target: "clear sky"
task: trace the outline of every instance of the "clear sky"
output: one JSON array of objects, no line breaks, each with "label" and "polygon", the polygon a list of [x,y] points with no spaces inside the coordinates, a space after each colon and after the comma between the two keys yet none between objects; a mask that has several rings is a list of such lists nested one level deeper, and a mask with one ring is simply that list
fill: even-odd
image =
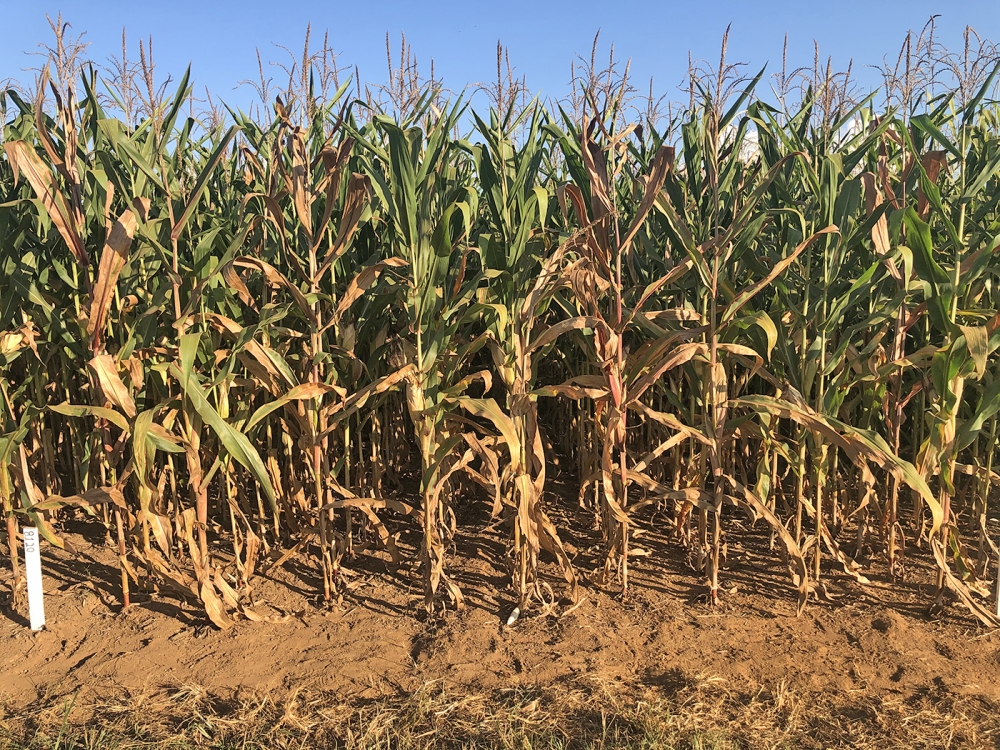
[{"label": "clear sky", "polygon": [[[264,61],[282,59],[279,43],[299,52],[307,23],[311,22],[316,43],[328,28],[331,44],[344,65],[359,66],[363,81],[380,82],[386,79],[385,32],[398,50],[399,33],[404,31],[425,73],[433,56],[437,75],[453,90],[495,77],[495,49],[498,38],[509,48],[511,62],[533,90],[558,98],[566,94],[573,56],[588,56],[595,31],[601,30],[600,56],[606,59],[609,44],[613,42],[619,56],[632,59],[633,79],[646,85],[652,75],[658,92],[682,100],[677,87],[684,77],[689,49],[695,57],[717,60],[720,38],[731,21],[730,58],[774,71],[780,68],[783,36],[789,34],[790,65],[812,65],[814,39],[824,59],[832,55],[835,68],[843,68],[853,57],[855,70],[867,85],[877,85],[878,75],[864,65],[880,63],[885,56],[895,58],[907,29],[919,30],[932,14],[939,14],[938,35],[949,45],[960,49],[962,30],[969,23],[983,36],[1000,42],[1000,0],[915,0],[753,1],[694,0],[645,2],[511,0],[489,3],[433,0],[347,2],[308,0],[282,1],[180,0],[0,0],[3,40],[0,44],[0,78],[31,78],[21,70],[37,62],[24,54],[51,38],[45,16],[59,13],[90,43],[88,55],[99,63],[120,52],[122,27],[127,29],[132,56],[138,57],[138,38],[152,35],[158,72],[179,75],[190,61],[199,92],[205,85],[226,101],[241,107],[253,98],[249,88],[233,89],[239,80],[257,75],[255,48],[260,48]],[[283,76],[277,68],[270,69],[277,82]]]}]

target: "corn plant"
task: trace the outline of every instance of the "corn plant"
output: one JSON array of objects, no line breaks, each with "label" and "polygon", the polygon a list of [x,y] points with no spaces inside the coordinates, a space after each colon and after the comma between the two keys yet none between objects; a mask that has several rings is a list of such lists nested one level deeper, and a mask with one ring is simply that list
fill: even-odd
[{"label": "corn plant", "polygon": [[[588,70],[568,112],[531,101],[500,76],[493,109],[483,115],[430,80],[394,68],[383,108],[356,80],[334,83],[326,57],[305,57],[292,86],[255,117],[219,108],[195,117],[189,73],[172,90],[103,78],[58,44],[33,96],[11,89],[0,95],[0,490],[16,607],[24,607],[17,538],[21,522],[37,525],[50,543],[63,546],[62,521],[74,515],[102,525],[119,558],[123,607],[157,592],[199,601],[216,627],[229,627],[236,618],[264,619],[251,602],[255,574],[298,557],[316,563],[319,607],[352,595],[343,575],[361,554],[387,554],[395,566],[405,564],[404,528],[418,525],[424,609],[432,613],[464,601],[449,554],[464,506],[486,502],[497,525],[509,524],[510,621],[560,606],[552,581],[562,579],[570,602],[589,584],[628,593],[634,558],[664,552],[635,542],[663,519],[714,606],[724,599],[728,541],[749,531],[733,515],[758,521],[791,577],[799,612],[841,574],[864,586],[883,563],[889,579],[907,578],[920,555],[938,571],[932,607],[957,600],[988,625],[998,621],[989,604],[999,553],[992,533],[1000,388],[996,253],[1000,245],[1000,152],[996,62],[957,67],[953,90],[923,87],[909,68],[881,106],[874,95],[849,104],[844,76],[814,74],[796,104],[784,78],[777,105],[755,98],[764,71],[745,80],[723,55],[711,76],[693,69],[688,106],[675,111],[663,133],[631,104],[628,72]],[[574,559],[572,530],[560,522],[575,504],[601,529],[604,557],[593,572]],[[579,484],[567,499],[551,473],[575,465]]]}]

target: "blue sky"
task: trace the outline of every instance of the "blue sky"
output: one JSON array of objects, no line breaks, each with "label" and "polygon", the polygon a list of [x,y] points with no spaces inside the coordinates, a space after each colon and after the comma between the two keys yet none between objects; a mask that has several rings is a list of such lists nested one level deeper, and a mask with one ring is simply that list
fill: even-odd
[{"label": "blue sky", "polygon": [[[682,100],[677,87],[685,73],[689,49],[695,57],[717,60],[720,38],[731,21],[730,59],[748,62],[755,70],[767,62],[771,73],[780,68],[783,34],[789,33],[791,65],[812,65],[814,39],[824,59],[830,55],[838,69],[854,58],[855,70],[867,86],[878,84],[878,74],[865,66],[896,55],[907,29],[919,30],[931,15],[939,12],[938,34],[949,46],[960,47],[963,27],[970,23],[985,37],[1000,41],[1000,3],[996,0],[881,0],[839,0],[833,3],[700,0],[640,3],[579,0],[574,3],[510,0],[498,3],[426,1],[350,3],[308,0],[285,2],[182,0],[117,2],[110,0],[0,0],[4,43],[0,47],[0,77],[31,77],[20,70],[37,62],[24,54],[50,38],[45,15],[61,12],[77,33],[86,32],[89,56],[100,63],[120,51],[122,26],[127,28],[132,55],[138,57],[138,38],[152,35],[158,73],[179,75],[190,61],[199,92],[207,85],[215,95],[240,107],[254,96],[248,88],[234,89],[240,79],[256,76],[255,48],[260,48],[265,62],[285,56],[273,43],[300,50],[306,25],[311,21],[317,43],[326,29],[343,65],[359,66],[362,79],[378,83],[386,78],[385,33],[398,48],[399,33],[404,31],[426,73],[433,56],[437,75],[453,90],[495,77],[495,48],[498,38],[507,46],[517,74],[526,76],[529,87],[548,96],[562,97],[566,92],[574,55],[588,55],[595,32],[601,28],[600,56],[605,59],[612,41],[619,57],[632,59],[633,80],[647,87],[651,75],[658,92]],[[277,81],[283,74],[276,68],[270,69]]]}]

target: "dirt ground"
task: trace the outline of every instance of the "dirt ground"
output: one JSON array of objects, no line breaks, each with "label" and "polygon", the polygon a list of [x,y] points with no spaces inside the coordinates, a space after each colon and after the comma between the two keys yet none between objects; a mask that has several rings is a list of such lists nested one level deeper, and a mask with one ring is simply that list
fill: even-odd
[{"label": "dirt ground", "polygon": [[[667,696],[694,682],[726,684],[751,697],[758,690],[782,690],[861,713],[891,704],[913,708],[956,700],[986,714],[1000,715],[1000,633],[983,630],[955,604],[934,620],[926,614],[932,575],[927,567],[913,562],[904,580],[892,582],[872,571],[872,584],[862,587],[832,567],[825,573],[833,600],[811,604],[796,618],[793,592],[760,525],[732,536],[723,581],[728,593],[714,610],[702,601],[704,589],[678,544],[650,531],[641,543],[655,554],[634,559],[631,570],[633,590],[625,603],[585,581],[582,602],[505,624],[514,604],[504,564],[503,530],[469,533],[461,525],[450,565],[467,598],[466,608],[431,621],[423,616],[419,574],[413,569],[392,570],[386,554],[365,552],[353,564],[352,591],[333,607],[322,607],[318,562],[305,553],[257,578],[253,596],[261,612],[292,615],[283,623],[241,621],[226,633],[212,628],[196,606],[162,594],[136,595],[134,605],[123,612],[117,600],[118,560],[99,526],[71,524],[64,537],[78,550],[72,555],[46,545],[43,549],[47,628],[32,634],[22,616],[8,611],[0,619],[0,702],[10,714],[78,692],[80,701],[111,695],[151,695],[193,685],[221,696],[312,689],[369,699],[412,692],[432,682],[455,691],[480,692],[524,686],[608,687],[635,686]],[[599,554],[599,537],[576,517],[577,546],[570,547],[584,570],[592,570]],[[10,570],[0,577],[0,603],[9,599]],[[402,542],[416,542],[415,530],[409,529]]]}]

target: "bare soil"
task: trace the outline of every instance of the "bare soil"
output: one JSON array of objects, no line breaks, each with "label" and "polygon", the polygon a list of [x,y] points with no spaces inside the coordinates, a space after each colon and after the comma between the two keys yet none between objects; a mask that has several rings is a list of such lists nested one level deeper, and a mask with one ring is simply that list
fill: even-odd
[{"label": "bare soil", "polygon": [[[683,547],[652,530],[636,542],[652,553],[631,563],[632,590],[626,601],[585,581],[582,604],[527,614],[510,627],[505,624],[515,603],[505,566],[505,537],[502,527],[486,531],[477,507],[463,520],[449,564],[468,601],[465,608],[430,620],[423,614],[419,572],[411,568],[393,569],[384,553],[364,553],[351,563],[350,591],[331,607],[322,604],[318,562],[306,551],[256,579],[253,598],[261,612],[290,615],[285,622],[240,622],[226,633],[211,627],[196,604],[160,594],[133,594],[134,604],[124,612],[119,604],[117,555],[99,526],[70,523],[64,533],[75,554],[43,546],[47,628],[32,634],[21,612],[0,616],[0,712],[10,716],[76,693],[80,705],[120,695],[154,696],[194,685],[223,699],[310,689],[366,701],[413,693],[432,683],[453,692],[474,694],[522,687],[623,691],[663,700],[696,684],[721,684],[749,700],[764,691],[794,694],[806,706],[817,702],[857,722],[871,721],[894,705],[903,716],[945,703],[966,715],[1000,717],[1000,633],[983,630],[955,604],[935,619],[926,613],[932,579],[928,566],[914,561],[902,581],[890,581],[875,564],[864,587],[833,567],[825,572],[832,600],[811,602],[802,616],[795,617],[794,593],[763,528],[731,529],[722,603],[714,609],[704,603],[702,582],[687,563]],[[573,552],[582,571],[593,570],[600,556],[599,536],[585,516],[567,511]],[[985,726],[967,745],[989,747],[1000,735]],[[0,603],[9,600],[10,570],[0,577]],[[416,530],[401,526],[403,546],[417,541]],[[666,526],[665,518],[646,517],[647,530]]]}]

